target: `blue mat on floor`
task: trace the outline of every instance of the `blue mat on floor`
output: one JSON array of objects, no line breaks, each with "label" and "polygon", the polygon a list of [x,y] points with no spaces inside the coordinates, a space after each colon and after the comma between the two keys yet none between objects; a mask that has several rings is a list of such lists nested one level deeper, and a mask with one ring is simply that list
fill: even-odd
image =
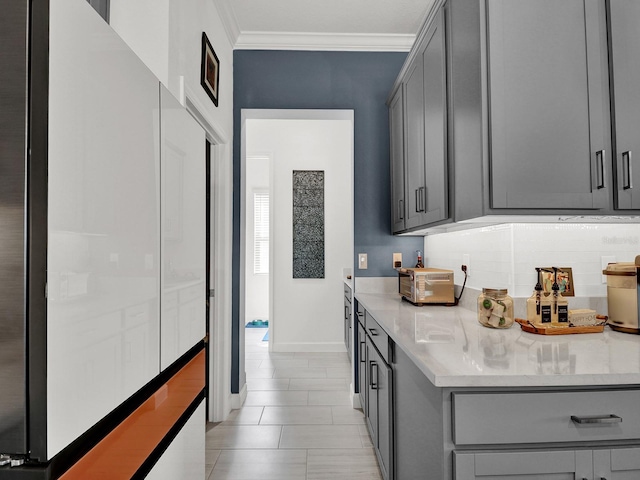
[{"label": "blue mat on floor", "polygon": [[246,324],[246,328],[268,328],[268,320],[255,320],[251,321]]},{"label": "blue mat on floor", "polygon": [[269,341],[269,331],[267,331],[262,340],[263,341]]}]

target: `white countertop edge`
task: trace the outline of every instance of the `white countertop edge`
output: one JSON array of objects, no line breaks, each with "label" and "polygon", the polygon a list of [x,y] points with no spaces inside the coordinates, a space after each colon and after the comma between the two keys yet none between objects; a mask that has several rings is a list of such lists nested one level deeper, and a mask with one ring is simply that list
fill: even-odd
[{"label": "white countertop edge", "polygon": [[[425,358],[416,356],[411,347],[405,344],[406,339],[401,338],[385,321],[388,316],[399,312],[402,321],[402,316],[431,311],[423,309],[432,309],[441,308],[445,310],[434,310],[445,317],[451,313],[471,329],[476,327],[476,312],[457,307],[415,307],[406,302],[402,302],[397,295],[355,294],[356,299],[376,320],[400,349],[406,354],[434,386],[445,388],[499,388],[518,387],[533,388],[556,387],[590,387],[640,384],[640,368],[635,371],[616,373],[601,372],[587,373],[571,373],[531,375],[506,372],[502,374],[483,374],[453,373],[446,368],[438,358],[430,357]],[[541,343],[548,342],[552,345],[559,340],[559,336],[548,337],[522,332],[517,324],[506,331],[512,331],[509,335],[518,335],[528,340]],[[618,332],[608,331],[608,337],[594,337],[604,342],[614,340],[618,337],[622,340],[640,345],[640,336],[631,336]],[[575,335],[563,336],[569,343]],[[498,330],[487,329],[493,333]],[[381,309],[380,305],[389,306]],[[453,343],[452,350],[457,346]],[[589,334],[593,335],[607,335],[605,334]],[[621,368],[618,364],[617,369]]]}]

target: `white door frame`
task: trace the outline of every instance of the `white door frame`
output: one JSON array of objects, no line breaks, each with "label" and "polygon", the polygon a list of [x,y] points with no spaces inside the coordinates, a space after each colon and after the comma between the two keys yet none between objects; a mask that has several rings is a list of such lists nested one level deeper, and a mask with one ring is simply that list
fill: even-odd
[{"label": "white door frame", "polygon": [[209,337],[209,370],[208,417],[211,422],[225,421],[231,409],[231,316],[232,273],[233,191],[233,166],[232,147],[227,134],[206,115],[196,96],[192,94],[185,87],[184,104],[187,110],[205,130],[207,139],[211,144],[211,200],[213,204],[211,210],[211,263],[214,267],[210,279],[210,286],[215,292],[215,297],[210,299]]}]

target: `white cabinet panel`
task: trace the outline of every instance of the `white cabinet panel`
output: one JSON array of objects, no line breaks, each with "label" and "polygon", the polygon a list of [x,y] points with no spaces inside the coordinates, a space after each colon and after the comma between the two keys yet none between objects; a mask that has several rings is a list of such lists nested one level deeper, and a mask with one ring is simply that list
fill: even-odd
[{"label": "white cabinet panel", "polygon": [[152,480],[199,479],[205,479],[205,411],[204,402],[202,402],[153,468],[145,478]]},{"label": "white cabinet panel", "polygon": [[144,65],[86,2],[74,0],[59,0],[50,4],[49,141],[49,225],[48,266],[47,414],[48,458],[53,456],[159,373],[159,184],[159,83]]},{"label": "white cabinet panel", "polygon": [[161,86],[161,149],[162,183],[161,191],[162,205],[162,272],[161,369],[167,367],[205,336],[205,226],[205,135],[203,130],[171,94]]}]

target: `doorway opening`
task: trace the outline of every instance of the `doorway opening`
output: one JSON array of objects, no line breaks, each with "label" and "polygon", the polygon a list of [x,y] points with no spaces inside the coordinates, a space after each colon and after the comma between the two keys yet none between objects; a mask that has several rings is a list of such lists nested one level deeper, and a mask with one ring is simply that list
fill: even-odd
[{"label": "doorway opening", "polygon": [[[258,370],[270,364],[265,355],[277,353],[281,358],[294,352],[346,352],[343,339],[344,318],[341,300],[343,293],[342,282],[344,271],[353,267],[353,110],[252,110],[242,109],[241,113],[240,252],[239,330],[233,345],[238,347],[238,357],[234,356],[233,371],[238,373],[238,401],[234,399],[234,409],[241,406],[247,391],[247,378],[263,379],[267,372]],[[294,204],[293,179],[301,171],[322,173],[322,204],[315,205],[314,220],[301,230],[294,225],[294,218],[304,217],[299,210],[303,203]],[[302,278],[294,265],[300,265],[297,248],[294,236],[307,242],[322,242],[308,262],[321,267],[321,273]],[[256,209],[265,211],[264,200],[266,192],[269,200],[268,242],[257,233],[260,228],[256,223]],[[248,322],[269,321],[262,336],[253,325],[248,327]],[[268,243],[269,255],[262,250]]]}]

